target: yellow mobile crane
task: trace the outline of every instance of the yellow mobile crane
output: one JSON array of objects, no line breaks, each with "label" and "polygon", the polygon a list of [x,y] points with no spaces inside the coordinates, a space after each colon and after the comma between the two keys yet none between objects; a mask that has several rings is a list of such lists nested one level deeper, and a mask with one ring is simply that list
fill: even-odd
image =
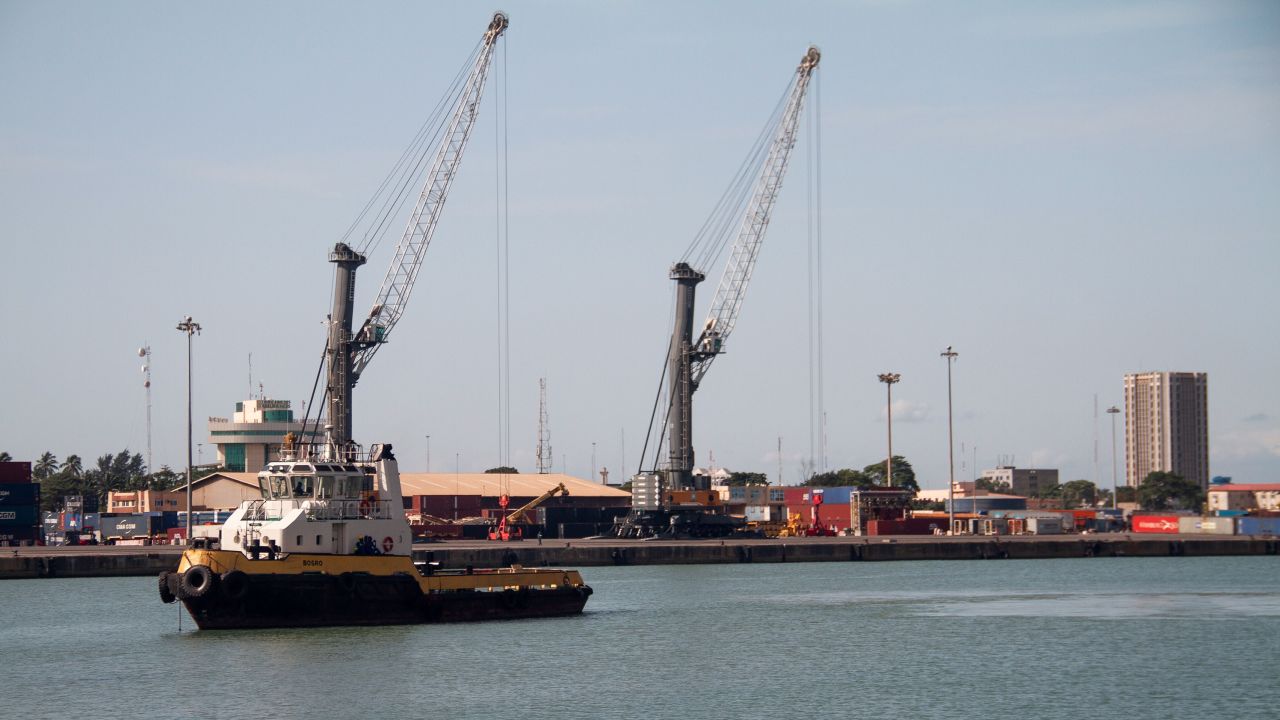
[{"label": "yellow mobile crane", "polygon": [[[523,521],[526,515],[544,502],[557,495],[569,496],[569,492],[564,484],[560,483],[533,500],[500,519],[498,527],[489,532],[489,539],[507,541],[511,539],[511,526]],[[501,506],[505,508],[509,501],[509,496],[503,495],[500,500]]]}]

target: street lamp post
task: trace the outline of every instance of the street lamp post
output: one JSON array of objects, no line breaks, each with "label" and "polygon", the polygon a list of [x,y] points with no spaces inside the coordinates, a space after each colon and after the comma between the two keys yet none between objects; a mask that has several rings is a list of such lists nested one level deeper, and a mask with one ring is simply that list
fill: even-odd
[{"label": "street lamp post", "polygon": [[953,430],[952,387],[952,363],[959,354],[953,350],[951,345],[940,355],[946,359],[947,363],[948,393],[948,429],[949,451],[949,464],[950,472],[948,500],[948,515],[949,519],[948,536],[954,531],[954,453]]},{"label": "street lamp post", "polygon": [[426,473],[430,473],[431,452],[430,451],[430,436],[429,434],[425,436],[426,440]]},{"label": "street lamp post", "polygon": [[595,481],[596,471],[596,442],[592,442],[592,455],[591,464],[592,468],[591,477],[593,482]]},{"label": "street lamp post", "polygon": [[1112,418],[1113,461],[1113,484],[1112,507],[1114,511],[1117,507],[1118,498],[1117,465],[1116,423],[1116,416],[1120,411],[1119,407],[1111,406],[1106,411]]},{"label": "street lamp post", "polygon": [[886,468],[886,487],[893,487],[892,468],[892,410],[891,391],[892,385],[899,382],[901,377],[899,373],[884,373],[878,375],[879,380],[886,384],[887,394],[888,446],[888,458]]},{"label": "street lamp post", "polygon": [[192,495],[193,473],[192,442],[193,431],[192,418],[192,336],[200,333],[201,327],[199,323],[193,321],[193,317],[189,316],[175,327],[185,333],[188,340],[188,367],[187,440],[188,450],[186,508],[187,512],[186,533],[186,541],[189,546],[192,539]]}]

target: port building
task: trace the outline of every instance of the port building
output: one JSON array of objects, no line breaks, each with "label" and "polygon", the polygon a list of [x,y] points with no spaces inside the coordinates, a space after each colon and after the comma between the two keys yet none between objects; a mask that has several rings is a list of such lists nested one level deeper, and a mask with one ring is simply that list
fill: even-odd
[{"label": "port building", "polygon": [[1195,372],[1150,372],[1124,375],[1126,484],[1135,488],[1152,472],[1169,472],[1197,482],[1204,490],[1209,488],[1207,373]]},{"label": "port building", "polygon": [[[515,509],[562,483],[569,492],[567,497],[557,497],[548,502],[549,506],[568,505],[586,508],[630,508],[630,494],[618,488],[563,474],[432,473],[401,473],[401,483],[407,511],[453,520],[455,505],[458,512],[458,519],[475,516],[495,515],[501,511],[501,495],[508,495],[510,509]],[[256,473],[219,471],[199,478],[192,485],[193,507],[196,511],[213,510],[233,510],[243,502],[261,497]],[[172,491],[185,498],[185,484]]]},{"label": "port building", "polygon": [[291,401],[260,398],[237,402],[232,418],[208,417],[209,442],[215,446],[217,453],[217,464],[232,472],[257,473],[272,459],[276,458],[285,435],[292,432],[299,442],[323,442],[324,420],[312,420],[306,424],[306,433],[302,421],[294,418]]}]

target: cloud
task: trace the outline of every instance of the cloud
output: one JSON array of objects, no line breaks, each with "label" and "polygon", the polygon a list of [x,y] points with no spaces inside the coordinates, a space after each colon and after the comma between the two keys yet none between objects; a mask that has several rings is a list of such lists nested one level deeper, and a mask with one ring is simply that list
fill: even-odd
[{"label": "cloud", "polygon": [[1252,428],[1242,431],[1228,432],[1212,438],[1210,445],[1210,457],[1235,460],[1260,457],[1280,457],[1280,428],[1270,427],[1268,428]]},{"label": "cloud", "polygon": [[1050,449],[1040,448],[1032,451],[1030,461],[1030,467],[1039,468],[1060,468],[1070,463],[1071,459],[1069,455]]},{"label": "cloud", "polygon": [[1042,9],[1023,13],[1002,13],[984,18],[974,23],[974,29],[996,34],[1023,37],[1075,37],[1098,36],[1129,32],[1144,32],[1161,29],[1198,26],[1211,21],[1220,15],[1211,3],[1191,2],[1163,2],[1143,4],[1113,3],[1088,8],[1063,4],[1058,12],[1046,12]]},{"label": "cloud", "polygon": [[[928,419],[929,405],[906,400],[897,400],[892,403],[893,419],[895,423],[899,422],[910,423],[922,422]],[[886,419],[887,413],[883,407],[879,414],[880,419]]]},{"label": "cloud", "polygon": [[1269,421],[1271,419],[1269,415],[1263,412],[1259,412],[1248,416],[1242,419],[1245,422],[1256,423]]}]

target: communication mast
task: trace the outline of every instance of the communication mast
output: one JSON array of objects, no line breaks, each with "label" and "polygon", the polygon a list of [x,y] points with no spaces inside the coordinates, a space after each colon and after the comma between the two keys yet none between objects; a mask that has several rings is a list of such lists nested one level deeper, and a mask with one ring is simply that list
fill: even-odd
[{"label": "communication mast", "polygon": [[539,408],[538,441],[536,450],[538,474],[546,474],[551,472],[552,462],[552,449],[550,443],[549,425],[546,401],[546,378],[539,378]]}]

